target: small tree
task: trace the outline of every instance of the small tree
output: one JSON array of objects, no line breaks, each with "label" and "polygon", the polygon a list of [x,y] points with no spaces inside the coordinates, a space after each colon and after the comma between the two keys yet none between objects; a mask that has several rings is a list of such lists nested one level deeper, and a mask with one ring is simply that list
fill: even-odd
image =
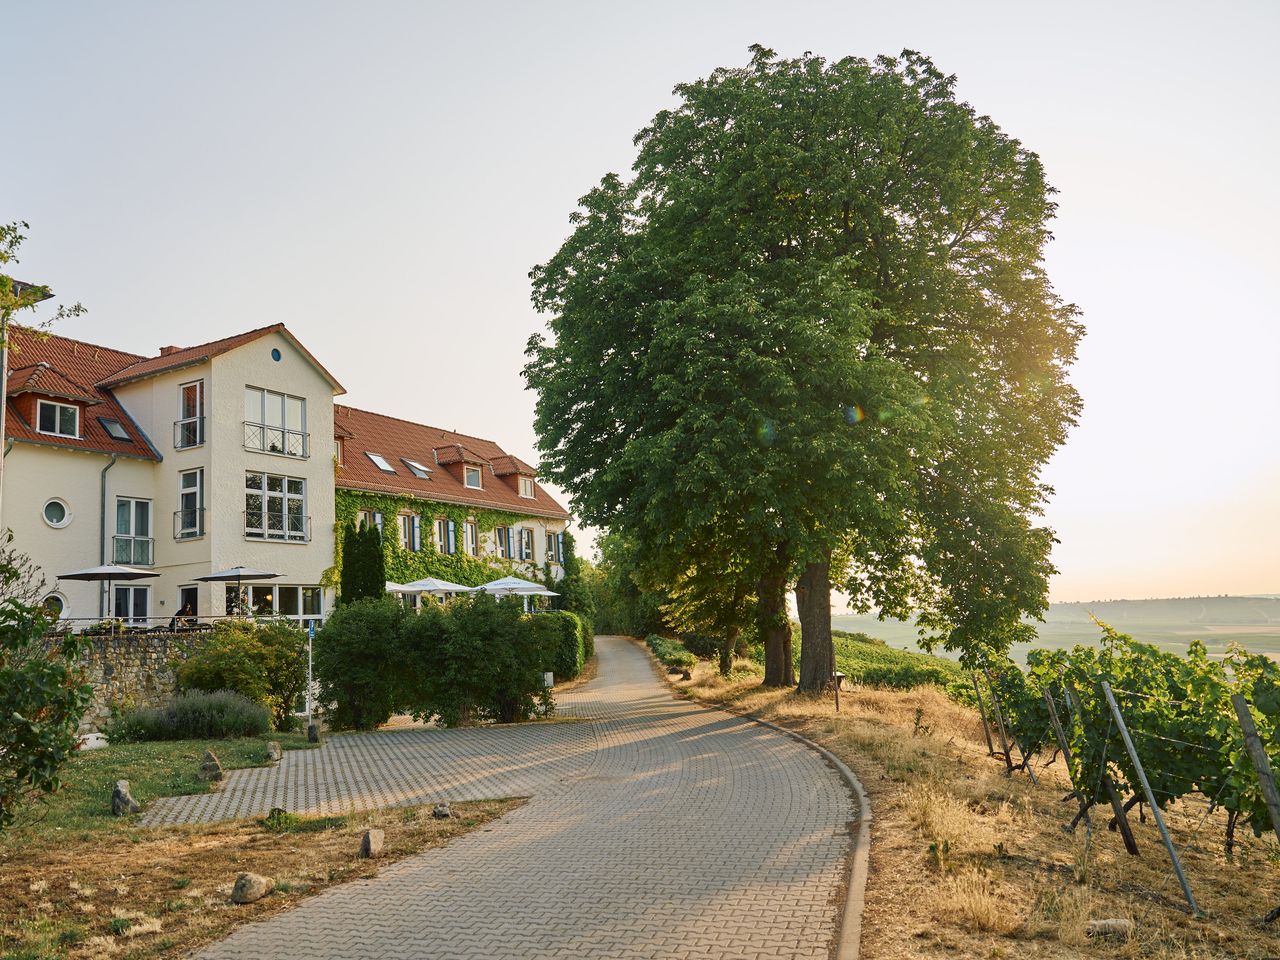
[{"label": "small tree", "polygon": [[362,599],[340,605],[317,633],[313,647],[313,665],[319,684],[319,699],[327,707],[329,723],[336,729],[372,729],[387,721],[401,704],[404,696],[403,661],[400,645],[404,608],[396,599],[384,596],[373,599]]},{"label": "small tree", "polygon": [[340,583],[340,595],[343,603],[349,603],[364,599],[374,599],[384,597],[386,593],[385,557],[380,532],[375,525],[363,525],[358,529],[352,524],[348,524],[343,531],[343,559]]},{"label": "small tree", "polygon": [[232,690],[269,708],[276,729],[287,729],[291,722],[293,705],[306,683],[305,647],[306,637],[302,631],[287,623],[272,623],[257,625],[245,620],[218,623],[213,635],[202,648],[181,664],[178,669],[179,684],[185,688],[207,691]]},{"label": "small tree", "polygon": [[[43,637],[49,623],[41,610],[8,596],[0,600],[0,829],[13,823],[21,805],[30,797],[50,793],[61,787],[58,771],[76,748],[78,724],[91,699],[92,687],[86,683],[79,665],[80,641],[73,635],[64,636],[54,648],[46,650]],[[21,574],[11,566],[0,566],[0,593],[14,586]]]}]

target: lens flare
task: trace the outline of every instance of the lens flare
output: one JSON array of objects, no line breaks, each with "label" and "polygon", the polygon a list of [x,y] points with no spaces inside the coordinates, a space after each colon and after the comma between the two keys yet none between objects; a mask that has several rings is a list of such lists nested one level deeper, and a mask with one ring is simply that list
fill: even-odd
[{"label": "lens flare", "polygon": [[767,446],[772,446],[776,439],[776,428],[772,420],[766,418],[761,424],[757,431],[757,435],[762,445]]},{"label": "lens flare", "polygon": [[846,408],[846,418],[850,424],[856,424],[861,422],[865,419],[866,415],[861,406],[855,404]]}]

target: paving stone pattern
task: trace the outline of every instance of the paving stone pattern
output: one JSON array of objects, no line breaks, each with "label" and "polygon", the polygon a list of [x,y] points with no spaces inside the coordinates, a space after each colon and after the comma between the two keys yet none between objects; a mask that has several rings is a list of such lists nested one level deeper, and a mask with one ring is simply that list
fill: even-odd
[{"label": "paving stone pattern", "polygon": [[575,722],[454,730],[408,730],[332,738],[321,750],[289,752],[276,769],[231,772],[221,793],[156,803],[149,822],[184,822],[261,814],[274,805],[305,813],[530,794],[530,802],[500,820],[444,846],[385,867],[376,878],[336,887],[283,914],[245,927],[199,955],[208,958],[412,958],[416,960],[498,960],[502,958],[749,958],[826,960],[838,926],[854,803],[842,780],[814,753],[781,734],[738,718],[672,699],[653,674],[646,654],[623,639],[599,638],[599,678],[561,697],[559,716],[582,718]]}]

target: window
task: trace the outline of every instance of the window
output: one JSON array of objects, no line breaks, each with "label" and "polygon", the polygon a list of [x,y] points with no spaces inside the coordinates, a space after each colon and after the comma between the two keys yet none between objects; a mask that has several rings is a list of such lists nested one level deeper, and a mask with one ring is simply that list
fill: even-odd
[{"label": "window", "polygon": [[421,550],[421,540],[420,519],[417,514],[409,513],[400,513],[398,517],[399,540],[401,548],[405,550],[416,551]]},{"label": "window", "polygon": [[244,445],[248,449],[294,457],[307,458],[309,454],[306,421],[305,399],[254,387],[247,386],[245,392],[245,436]]},{"label": "window", "polygon": [[402,461],[415,477],[422,479],[430,479],[431,470],[417,461],[403,458]]},{"label": "window", "polygon": [[203,381],[193,381],[179,386],[179,418],[175,423],[175,449],[183,449],[204,444],[204,434]]},{"label": "window", "polygon": [[530,528],[520,528],[519,532],[520,538],[520,560],[531,561],[535,560],[534,553],[534,531]]},{"label": "window", "polygon": [[315,586],[259,585],[244,585],[238,592],[236,584],[227,584],[226,589],[226,609],[229,615],[240,609],[246,614],[261,617],[283,617],[295,621],[304,627],[313,621],[318,623],[322,615],[322,588]]},{"label": "window", "polygon": [[554,535],[548,531],[545,535],[545,548],[544,559],[549,562],[555,562],[555,556]]},{"label": "window", "polygon": [[63,528],[72,520],[72,515],[65,501],[58,498],[52,498],[45,503],[42,510],[43,519],[50,526],[56,528]]},{"label": "window", "polygon": [[51,593],[44,598],[41,605],[47,616],[53,619],[60,619],[63,615],[66,609],[66,600],[59,594],[55,593]]},{"label": "window", "polygon": [[472,521],[466,521],[464,524],[464,534],[465,550],[468,555],[473,556],[479,556],[478,528],[476,523]]},{"label": "window", "polygon": [[127,442],[131,439],[129,434],[118,420],[100,417],[97,419],[109,436],[113,439]]},{"label": "window", "polygon": [[455,521],[442,517],[435,520],[435,538],[437,550],[442,554],[452,555],[457,553],[456,532]]},{"label": "window", "polygon": [[149,614],[149,602],[150,588],[143,586],[118,586],[114,586],[113,609],[113,616],[129,624],[140,625],[146,625]]},{"label": "window", "polygon": [[305,479],[249,471],[246,475],[245,498],[245,536],[249,538],[303,542],[309,540],[308,519],[305,514]]},{"label": "window", "polygon": [[79,438],[79,417],[80,411],[77,406],[41,400],[38,402],[37,427],[39,433],[74,438]]},{"label": "window", "polygon": [[147,500],[118,496],[116,506],[116,534],[113,538],[113,562],[128,565],[149,565],[154,562],[151,529],[151,501]]},{"label": "window", "polygon": [[533,479],[526,477],[519,477],[519,495],[524,498],[528,498],[533,499],[535,496]]},{"label": "window", "polygon": [[382,471],[391,474],[395,474],[396,472],[393,466],[381,455],[373,452],[366,451],[366,456]]},{"label": "window", "polygon": [[500,558],[507,559],[511,559],[510,541],[510,528],[503,526],[496,526],[494,532],[494,540],[495,552]]},{"label": "window", "polygon": [[469,488],[482,489],[481,470],[479,467],[474,467],[468,466],[464,468],[464,480],[465,486]]},{"label": "window", "polygon": [[356,525],[358,529],[363,529],[376,528],[381,534],[383,527],[383,515],[378,511],[365,509],[358,511]]},{"label": "window", "polygon": [[181,617],[195,617],[199,615],[199,588],[195,585],[184,585],[179,588],[178,613]]},{"label": "window", "polygon": [[344,444],[342,438],[335,437],[335,454],[336,462],[340,465],[344,464]]},{"label": "window", "polygon": [[203,515],[204,511],[203,496],[203,468],[179,472],[179,509],[175,512],[174,530],[175,539],[186,539],[203,536]]}]

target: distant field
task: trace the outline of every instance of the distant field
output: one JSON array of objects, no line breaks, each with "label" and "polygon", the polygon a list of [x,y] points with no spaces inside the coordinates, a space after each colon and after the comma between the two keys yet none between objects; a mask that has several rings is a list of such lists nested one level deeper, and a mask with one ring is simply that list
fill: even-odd
[{"label": "distant field", "polygon": [[[1251,650],[1280,658],[1280,597],[1218,597],[1107,601],[1051,605],[1045,622],[1036,624],[1038,639],[1034,646],[1055,649],[1099,642],[1100,632],[1090,614],[1138,640],[1176,651],[1185,651],[1191,639],[1201,639],[1212,653],[1222,653],[1232,641]],[[833,616],[835,629],[865,633],[898,648],[917,649],[914,625],[900,621],[878,621],[874,616]],[[1016,660],[1023,661],[1030,645],[1022,645],[1012,653]]]}]

